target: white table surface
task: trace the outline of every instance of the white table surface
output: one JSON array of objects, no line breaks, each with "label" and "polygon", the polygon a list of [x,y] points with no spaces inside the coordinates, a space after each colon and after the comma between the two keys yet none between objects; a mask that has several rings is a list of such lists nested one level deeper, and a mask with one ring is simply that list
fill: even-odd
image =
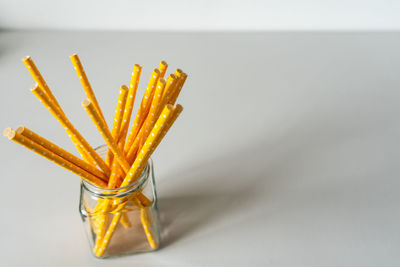
[{"label": "white table surface", "polygon": [[62,128],[29,91],[33,81],[21,61],[22,56],[31,55],[70,119],[93,145],[102,144],[102,139],[80,105],[84,94],[68,56],[78,52],[108,120],[112,121],[119,85],[129,82],[132,65],[139,62],[144,67],[140,89],[140,97],[152,69],[164,58],[173,69],[180,67],[190,75],[178,103],[185,105],[183,113],[154,156],[163,230],[163,246],[159,251],[114,259],[96,260],[90,253],[78,211],[79,179],[74,175],[6,139],[1,137],[1,176],[0,265],[7,266],[400,266],[400,163],[400,33],[144,33],[122,32],[0,32],[1,127],[15,127],[23,124],[76,153]]}]

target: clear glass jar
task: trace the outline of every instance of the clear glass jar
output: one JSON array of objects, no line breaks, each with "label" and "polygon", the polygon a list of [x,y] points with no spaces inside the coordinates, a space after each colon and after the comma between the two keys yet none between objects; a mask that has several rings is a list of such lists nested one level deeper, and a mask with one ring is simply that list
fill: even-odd
[{"label": "clear glass jar", "polygon": [[[157,197],[152,160],[150,158],[140,178],[126,187],[114,189],[106,189],[98,187],[85,180],[81,181],[80,200],[79,209],[92,252],[95,257],[103,258],[156,250],[159,246],[160,242],[160,229],[159,214],[157,204]],[[107,153],[107,146],[101,146],[95,149],[103,158]]]}]

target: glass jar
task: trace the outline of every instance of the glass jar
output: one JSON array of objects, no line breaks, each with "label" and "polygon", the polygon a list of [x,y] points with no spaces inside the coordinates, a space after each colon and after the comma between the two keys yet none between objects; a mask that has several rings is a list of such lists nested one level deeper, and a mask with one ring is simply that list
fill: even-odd
[{"label": "glass jar", "polygon": [[[125,187],[114,189],[106,189],[98,187],[85,180],[81,180],[80,200],[79,209],[92,252],[95,257],[102,258],[155,250],[159,247],[160,241],[160,229],[159,214],[157,204],[157,198],[152,160],[150,158],[139,179]],[[103,158],[107,153],[107,146],[103,145],[95,149]]]}]

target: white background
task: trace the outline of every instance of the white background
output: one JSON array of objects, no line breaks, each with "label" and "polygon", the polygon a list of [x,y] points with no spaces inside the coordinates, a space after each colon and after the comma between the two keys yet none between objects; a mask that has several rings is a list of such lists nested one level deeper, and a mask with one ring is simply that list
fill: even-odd
[{"label": "white background", "polygon": [[100,261],[91,256],[78,211],[79,178],[5,138],[0,138],[1,189],[0,201],[3,205],[0,227],[0,266],[42,267],[69,266],[162,266],[185,267],[190,266],[359,267],[399,267],[400,179],[400,126],[399,122],[400,76],[400,35],[395,33],[210,33],[45,32],[0,32],[0,78],[2,82],[0,104],[0,124],[3,128],[24,125],[72,152],[76,151],[63,129],[28,89],[34,82],[19,58],[31,54],[69,118],[94,147],[104,142],[80,104],[85,96],[68,56],[78,51],[106,118],[111,123],[120,84],[129,82],[133,62],[144,65],[138,95],[142,96],[152,69],[164,58],[170,65],[168,73],[179,67],[190,74],[178,101],[185,107],[182,114],[154,154],[154,159],[163,234],[163,247],[156,252]]},{"label": "white background", "polygon": [[267,30],[393,30],[400,29],[400,1],[392,0],[336,0],[312,0],[300,1],[296,0],[266,1],[255,0],[241,1],[235,0],[231,1],[225,0],[215,1],[211,0],[197,1],[172,0],[168,1],[153,0],[149,1],[115,0],[111,1],[97,0],[70,0],[66,1],[38,0],[33,1],[29,0],[0,0],[0,28],[15,29],[33,28],[79,30],[83,29],[106,30],[160,30],[181,31],[254,30],[258,31]]},{"label": "white background", "polygon": [[160,251],[98,261],[91,255],[78,211],[80,178],[4,138],[0,138],[0,180],[2,211],[0,222],[0,266],[42,267],[67,266],[163,266],[184,267],[190,266],[365,267],[400,267],[400,192],[400,118],[400,34],[389,30],[400,30],[399,1],[146,1],[38,1],[0,1],[0,127],[15,127],[22,124],[77,155],[65,131],[29,91],[33,81],[20,59],[24,56],[31,55],[68,117],[93,147],[105,143],[80,105],[85,96],[68,56],[78,53],[107,120],[112,122],[119,86],[129,82],[133,63],[143,65],[137,103],[141,98],[152,70],[163,59],[169,63],[168,74],[180,67],[189,75],[178,101],[185,109],[153,156],[159,200],[163,241]]}]

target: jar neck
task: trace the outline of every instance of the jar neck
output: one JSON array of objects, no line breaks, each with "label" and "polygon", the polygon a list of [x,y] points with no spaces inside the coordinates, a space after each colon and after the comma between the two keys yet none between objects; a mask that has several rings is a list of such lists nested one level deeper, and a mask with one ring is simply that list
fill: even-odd
[{"label": "jar neck", "polygon": [[88,193],[96,197],[103,198],[111,198],[115,199],[124,197],[142,189],[145,185],[149,178],[151,169],[152,161],[153,160],[149,159],[140,177],[135,181],[124,187],[117,188],[113,189],[103,188],[97,186],[84,179],[81,180],[81,187]]}]

